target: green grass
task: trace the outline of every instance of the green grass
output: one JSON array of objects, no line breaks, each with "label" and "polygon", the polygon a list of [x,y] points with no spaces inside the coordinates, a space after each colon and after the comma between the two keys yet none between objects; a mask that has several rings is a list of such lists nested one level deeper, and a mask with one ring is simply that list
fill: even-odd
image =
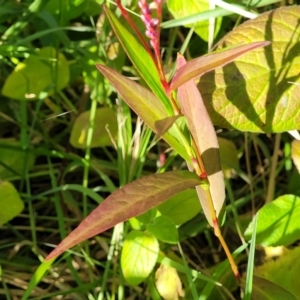
[{"label": "green grass", "polygon": [[[14,184],[25,205],[24,210],[9,222],[1,225],[0,254],[0,299],[88,299],[92,300],[109,299],[161,299],[155,287],[155,269],[144,283],[132,288],[123,277],[120,261],[123,242],[135,221],[121,224],[73,248],[54,260],[44,261],[48,253],[91,211],[113,191],[144,175],[171,170],[186,169],[186,165],[180,157],[168,149],[168,145],[154,135],[114,92],[107,80],[96,69],[94,63],[105,64],[130,77],[136,77],[137,73],[127,60],[104,15],[100,1],[19,1],[1,1],[0,3],[0,44],[1,86],[5,83],[17,64],[34,54],[36,50],[49,46],[66,57],[70,71],[68,83],[60,90],[57,85],[59,66],[56,62],[51,68],[52,83],[33,101],[17,100],[12,97],[0,96],[0,181],[9,181]],[[244,239],[243,234],[255,211],[263,205],[266,197],[267,202],[284,193],[297,191],[297,183],[293,185],[294,168],[291,164],[290,151],[290,136],[286,133],[274,135],[247,134],[226,130],[218,130],[219,135],[233,142],[237,149],[239,168],[231,169],[231,177],[226,179],[227,199],[227,218],[222,230],[229,247],[235,256],[246,283],[246,299],[250,299],[253,275],[255,247]],[[187,299],[241,299],[240,288],[235,281],[225,256],[202,213],[198,215],[179,227],[179,245],[161,243],[158,263],[171,266],[177,270],[185,291]],[[211,12],[203,13],[199,16],[205,19],[223,15],[223,24],[216,38],[205,42],[186,28],[180,27],[185,22],[194,22],[195,15],[174,21],[165,10],[164,15],[162,46],[166,55],[165,67],[170,70],[179,50],[185,51],[188,58],[199,56],[203,54],[237,24],[242,21],[237,14],[229,13],[220,8]],[[96,118],[96,110],[102,107],[112,107],[116,113],[118,131],[111,144],[99,147],[92,147],[101,120]],[[80,149],[72,146],[69,140],[76,118],[85,111],[90,112],[86,127],[86,145]],[[255,13],[259,13],[279,6],[278,1],[263,1]],[[243,9],[247,10],[247,1],[243,1]],[[45,92],[52,90],[44,99]],[[165,158],[165,165],[159,164]]]}]

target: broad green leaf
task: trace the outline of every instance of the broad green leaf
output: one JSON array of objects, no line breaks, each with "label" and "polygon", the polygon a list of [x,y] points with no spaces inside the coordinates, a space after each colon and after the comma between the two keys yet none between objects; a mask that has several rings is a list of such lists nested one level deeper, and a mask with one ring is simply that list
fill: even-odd
[{"label": "broad green leaf", "polygon": [[164,299],[168,300],[170,299],[175,300],[185,296],[185,294],[182,288],[182,284],[177,272],[176,269],[170,266],[166,265],[161,265],[157,270],[155,274],[155,278],[156,280],[155,284],[157,289],[159,293],[163,298]]},{"label": "broad green leaf", "polygon": [[74,230],[59,244],[55,250],[50,253],[47,259],[54,257],[77,244],[106,230],[121,222],[125,221],[132,217],[137,216],[160,204],[180,192],[197,185],[201,182],[197,175],[188,171],[174,171],[146,176],[128,184],[122,188],[116,191],[109,196],[80,223],[78,227]]},{"label": "broad green leaf", "polygon": [[238,154],[235,144],[231,141],[227,139],[218,137],[218,141],[220,149],[221,166],[226,177],[229,178],[231,177],[231,171],[233,170],[237,170],[239,169],[239,165]]},{"label": "broad green leaf", "polygon": [[145,81],[153,92],[160,100],[168,113],[171,114],[173,111],[172,107],[161,83],[157,68],[156,68],[155,64],[150,55],[147,51],[136,39],[122,24],[106,6],[104,6],[105,11],[110,23],[114,30],[118,38],[129,58],[141,76]]},{"label": "broad green leaf", "polygon": [[[24,175],[24,171],[27,169],[31,169],[34,165],[35,157],[32,152],[20,151],[16,150],[14,147],[19,146],[21,149],[21,146],[19,142],[12,139],[0,139],[1,143],[8,147],[0,147],[0,180],[8,179],[9,177],[16,176],[20,177]],[[9,148],[10,145],[12,148]]]},{"label": "broad green leaf", "polygon": [[[258,219],[257,230],[256,243],[265,246],[271,246],[288,245],[299,239],[300,233],[300,224],[299,220],[300,216],[300,197],[293,195],[285,195],[279,197],[272,202],[267,204],[260,209],[258,213]],[[253,227],[253,223],[250,223],[245,233],[245,238],[251,238]]]},{"label": "broad green leaf", "polygon": [[[118,129],[117,119],[115,111],[111,108],[107,107],[97,108],[93,128],[94,128],[93,135],[91,143],[91,148],[97,147],[112,146],[111,137],[116,141]],[[71,131],[70,142],[71,145],[76,148],[85,149],[87,145],[86,142],[89,126],[90,111],[85,111],[77,117]]]},{"label": "broad green leaf", "polygon": [[3,87],[2,92],[4,96],[18,100],[35,100],[40,98],[44,98],[55,91],[59,91],[67,85],[69,81],[69,64],[68,62],[62,53],[56,53],[55,48],[49,47],[43,47],[36,55],[32,55],[17,65],[12,73],[7,78]]},{"label": "broad green leaf", "polygon": [[291,152],[291,156],[296,167],[299,173],[300,173],[300,140],[294,140],[292,143]]},{"label": "broad green leaf", "polygon": [[260,277],[254,276],[254,283],[252,293],[252,298],[250,299],[257,300],[297,300],[298,298],[293,295],[285,289],[280,286]]},{"label": "broad green leaf", "polygon": [[240,56],[248,52],[253,50],[270,44],[270,42],[265,41],[261,42],[256,42],[248,44],[234,46],[220,51],[217,51],[207,55],[199,57],[188,62],[179,69],[175,73],[170,84],[170,89],[175,90],[186,82],[197,77],[197,76],[201,76],[219,67],[221,67],[233,61]]},{"label": "broad green leaf", "polygon": [[[209,0],[194,0],[184,1],[172,0],[168,0],[167,3],[170,11],[174,17],[176,19],[188,16],[209,10],[210,6]],[[194,30],[203,40],[208,41],[209,35],[209,20],[207,20],[188,25],[185,26],[189,28],[195,26]],[[214,37],[217,35],[220,29],[222,18],[215,19],[214,33]]]},{"label": "broad green leaf", "polygon": [[[131,108],[136,114],[140,116],[143,120],[153,131],[157,133],[157,126],[160,127],[161,120],[167,119],[169,116],[160,100],[151,92],[149,90],[106,66],[97,64],[96,66],[101,73],[108,79],[118,92],[123,99]],[[185,160],[190,161],[189,157],[186,152],[178,138],[177,132],[173,125],[168,131],[162,135],[163,139],[179,153]]]},{"label": "broad green leaf", "polygon": [[[282,254],[274,260],[275,259],[271,259],[265,262],[261,265],[255,268],[255,275],[263,278],[270,281],[275,284],[285,289],[292,294],[296,296],[300,295],[299,277],[300,263],[299,257],[300,253],[300,248],[298,247],[291,249],[286,249],[282,246]],[[285,297],[280,299],[286,299]]]},{"label": "broad green leaf", "polygon": [[172,220],[172,219],[166,216],[160,216],[156,218],[153,221],[147,225],[147,230],[151,233],[159,240],[163,242],[176,244],[178,241],[178,232],[176,226]]},{"label": "broad green leaf", "polygon": [[0,208],[1,206],[0,213],[0,226],[6,223],[15,217],[24,209],[24,205],[17,191],[13,185],[10,182],[6,181],[0,181]]},{"label": "broad green leaf", "polygon": [[199,201],[196,190],[194,189],[188,189],[177,194],[158,206],[157,208],[161,213],[164,216],[171,218],[176,225],[181,225],[186,222],[190,220],[194,217],[201,211],[201,207]]},{"label": "broad green leaf", "polygon": [[148,233],[144,233],[139,231],[131,231],[126,237],[123,247],[121,257],[121,262],[122,272],[126,280],[130,285],[134,286],[139,284],[143,281],[149,276],[153,269],[156,263],[158,255],[159,249],[159,244],[156,238],[152,235]]},{"label": "broad green leaf", "polygon": [[[255,19],[248,21],[237,27],[223,38],[219,47],[226,47],[240,43],[250,43],[264,40],[271,41],[271,45],[247,53],[237,58],[234,62],[207,74],[201,77],[198,87],[202,94],[203,99],[214,124],[227,128],[234,128],[242,131],[261,132],[282,132],[300,128],[300,75],[299,70],[300,58],[299,54],[300,50],[299,36],[300,32],[299,23],[300,6],[289,6],[270,11],[262,14]],[[292,84],[288,82],[294,82],[299,84]]]},{"label": "broad green leaf", "polygon": [[[225,187],[223,175],[220,162],[219,147],[217,137],[215,131],[196,85],[192,79],[178,88],[177,96],[180,104],[182,113],[186,117],[189,129],[201,154],[210,186],[209,188],[216,214],[218,216],[223,206],[225,198]],[[213,226],[212,214],[210,209],[209,200],[210,195],[209,195],[207,190],[200,186],[197,186],[196,189],[205,215],[209,223]],[[177,61],[177,67],[178,69],[186,64],[184,57],[178,54]]]}]

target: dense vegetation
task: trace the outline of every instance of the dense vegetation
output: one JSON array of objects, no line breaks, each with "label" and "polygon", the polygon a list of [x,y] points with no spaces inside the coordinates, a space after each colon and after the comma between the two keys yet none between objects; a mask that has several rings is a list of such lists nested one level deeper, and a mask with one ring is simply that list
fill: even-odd
[{"label": "dense vegetation", "polygon": [[[188,165],[192,161],[183,145],[171,139],[177,136],[172,126],[176,123],[189,140],[194,132],[189,123],[180,123],[183,117],[173,116],[156,129],[148,123],[157,110],[143,103],[144,98],[165,101],[155,89],[156,70],[149,67],[149,77],[143,77],[143,63],[149,58],[127,41],[134,33],[132,24],[128,23],[114,3],[107,1],[106,6],[99,0],[50,0],[20,1],[1,0],[0,5],[1,38],[0,43],[1,83],[0,114],[0,283],[0,299],[179,299],[296,299],[300,293],[297,277],[300,269],[299,259],[300,167],[299,132],[300,126],[299,25],[300,8],[291,1],[260,1],[257,8],[251,1],[242,1],[229,7],[221,0],[217,7],[209,6],[208,1],[181,1],[163,2],[160,44],[164,73],[169,80],[176,69],[176,54],[181,51],[188,61],[211,52],[213,47],[231,49],[244,43],[270,41],[271,45],[261,44],[253,52],[249,49],[235,56],[236,63],[220,63],[198,74],[197,85],[217,133],[226,192],[225,204],[217,210],[221,231],[239,269],[240,278],[234,276],[220,243],[209,223],[215,223],[202,211],[194,186],[200,183],[205,190],[205,184],[193,173],[187,173]],[[47,256],[82,220],[111,194],[121,201],[94,216],[93,222],[102,228],[86,235],[90,237],[101,231],[107,230],[67,251],[57,258],[44,261]],[[123,4],[143,38],[147,40],[138,1],[129,1]],[[128,106],[134,107],[138,97],[144,112],[135,114]],[[114,216],[114,210],[126,208],[123,219]],[[203,120],[195,118],[195,132],[203,125]],[[127,82],[125,76],[140,83],[141,87]],[[132,218],[111,228],[114,222],[128,219],[127,212]],[[129,193],[138,205],[131,208]],[[161,195],[149,193],[157,188],[163,190]],[[143,188],[149,183],[154,186],[149,191]],[[204,136],[201,140],[204,145],[209,139]],[[148,94],[146,87],[152,90],[153,94]]]}]

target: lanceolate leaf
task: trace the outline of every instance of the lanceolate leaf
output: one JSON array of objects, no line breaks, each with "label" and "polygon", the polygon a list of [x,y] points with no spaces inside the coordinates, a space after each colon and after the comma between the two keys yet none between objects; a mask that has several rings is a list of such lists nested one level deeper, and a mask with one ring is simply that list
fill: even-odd
[{"label": "lanceolate leaf", "polygon": [[[300,129],[300,75],[299,71],[300,63],[300,48],[299,37],[300,31],[299,22],[300,6],[290,6],[281,8],[262,14],[255,19],[248,21],[237,27],[221,40],[220,47],[226,47],[240,43],[248,43],[265,40],[271,41],[271,45],[247,53],[237,58],[234,62],[207,74],[201,77],[198,86],[213,123],[226,128],[234,128],[242,131],[263,132],[279,132]],[[288,82],[296,82],[294,84]]]},{"label": "lanceolate leaf", "polygon": [[[181,107],[182,112],[186,117],[189,128],[202,157],[208,177],[210,185],[210,191],[217,216],[220,212],[225,199],[225,186],[220,161],[218,140],[215,131],[205,107],[200,94],[193,80],[190,80],[178,88],[177,96]],[[208,221],[213,226],[207,191],[201,187],[197,187],[197,191],[200,199],[203,210]],[[177,58],[177,64],[179,70],[186,62],[183,56],[179,55]]]},{"label": "lanceolate leaf", "polygon": [[[169,115],[161,102],[152,92],[117,72],[109,67],[98,64],[96,66],[101,73],[107,78],[116,89],[124,100],[136,114],[140,116],[147,125],[156,133],[160,134],[162,133],[157,131],[157,127],[161,127],[159,122],[166,119],[169,119]],[[175,149],[183,158],[189,162],[190,160],[185,150],[177,137],[176,128],[172,127],[165,133],[162,136],[169,145]]]},{"label": "lanceolate leaf", "polygon": [[271,42],[265,41],[261,42],[257,42],[249,44],[245,44],[232,47],[232,48],[217,52],[212,53],[192,60],[188,62],[177,71],[173,77],[170,86],[171,90],[176,90],[180,86],[189,80],[195,78],[213,70],[218,67],[221,67],[233,61],[238,57],[245,53],[254,49],[268,45]]},{"label": "lanceolate leaf", "polygon": [[104,6],[105,11],[110,23],[129,58],[132,62],[138,72],[148,85],[153,92],[160,100],[163,104],[167,112],[170,113],[173,111],[168,98],[160,81],[159,75],[156,67],[149,53],[144,48],[136,39],[121,23],[107,7],[108,6]]},{"label": "lanceolate leaf", "polygon": [[67,236],[47,258],[47,260],[52,258],[58,255],[77,244],[106,230],[121,222],[125,221],[130,218],[139,215],[160,204],[171,197],[184,190],[200,184],[200,180],[197,175],[188,171],[176,171],[152,175],[143,177],[127,185],[113,193],[107,198],[87,217],[80,223],[78,227]]}]

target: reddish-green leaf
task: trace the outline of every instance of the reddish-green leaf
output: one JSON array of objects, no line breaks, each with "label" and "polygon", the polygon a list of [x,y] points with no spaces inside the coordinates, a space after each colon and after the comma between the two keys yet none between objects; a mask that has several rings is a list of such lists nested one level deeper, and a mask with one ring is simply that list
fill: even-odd
[{"label": "reddish-green leaf", "polygon": [[77,244],[106,230],[121,222],[125,221],[132,217],[137,216],[160,204],[178,193],[182,191],[200,184],[200,180],[197,175],[188,171],[176,171],[152,175],[143,177],[127,185],[113,193],[107,198],[87,217],[80,223],[78,227],[67,236],[47,258],[50,259],[58,255]]},{"label": "reddish-green leaf", "polygon": [[[188,126],[197,146],[200,151],[202,159],[203,160],[210,185],[210,191],[217,216],[220,212],[225,199],[225,186],[220,161],[218,140],[213,126],[196,85],[192,79],[178,88],[177,96],[181,107],[182,112],[187,119]],[[211,225],[213,225],[207,191],[198,185],[197,190],[203,210],[207,219]],[[177,65],[179,69],[186,63],[183,56],[179,55],[177,58]]]},{"label": "reddish-green leaf", "polygon": [[160,79],[158,72],[153,60],[150,55],[147,51],[136,39],[122,24],[106,6],[104,6],[105,11],[109,21],[125,51],[135,67],[138,72],[148,85],[153,92],[160,100],[163,104],[166,110],[170,113],[173,111],[171,105],[162,85]]},{"label": "reddish-green leaf", "polygon": [[289,6],[270,11],[262,14],[255,19],[248,21],[232,30],[220,43],[220,47],[226,47],[240,43],[248,43],[265,40],[272,41],[269,46],[251,51],[239,57],[233,62],[201,77],[198,86],[200,90],[205,104],[214,124],[227,128],[256,132],[281,132],[300,128],[300,75],[299,71],[300,63],[300,46],[299,39],[300,29],[299,24],[300,6]]},{"label": "reddish-green leaf", "polygon": [[261,42],[255,42],[255,43],[239,45],[222,51],[212,53],[192,60],[188,62],[177,71],[173,77],[170,86],[171,90],[176,90],[180,86],[186,82],[192,79],[202,75],[215,69],[223,66],[233,61],[241,55],[254,49],[268,45],[271,42],[265,41]]},{"label": "reddish-green leaf", "polygon": [[[136,114],[140,116],[147,125],[156,133],[162,134],[156,130],[161,127],[161,121],[169,118],[170,117],[160,100],[149,90],[124,76],[109,67],[98,64],[96,66],[101,73],[107,78],[116,89],[125,102],[134,110]],[[170,144],[185,160],[190,161],[188,156],[180,141],[178,140],[178,136],[175,128],[171,126],[168,131],[162,135],[166,142]],[[170,120],[174,123],[174,118]]]}]

